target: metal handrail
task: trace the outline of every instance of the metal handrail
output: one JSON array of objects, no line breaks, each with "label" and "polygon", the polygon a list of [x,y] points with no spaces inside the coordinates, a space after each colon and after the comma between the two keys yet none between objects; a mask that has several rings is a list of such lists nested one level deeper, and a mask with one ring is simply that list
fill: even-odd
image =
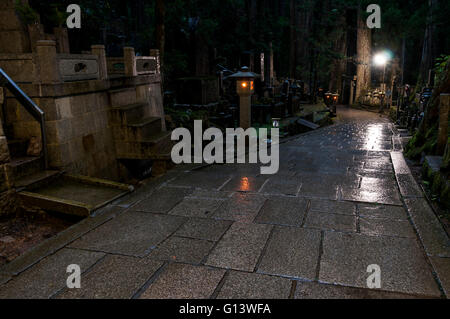
[{"label": "metal handrail", "polygon": [[12,93],[22,106],[32,115],[34,119],[40,123],[41,129],[41,134],[43,154],[45,166],[46,170],[48,167],[48,162],[47,143],[46,139],[45,118],[45,114],[42,109],[38,107],[32,99],[26,95],[14,81],[0,68],[0,84],[4,86]]}]

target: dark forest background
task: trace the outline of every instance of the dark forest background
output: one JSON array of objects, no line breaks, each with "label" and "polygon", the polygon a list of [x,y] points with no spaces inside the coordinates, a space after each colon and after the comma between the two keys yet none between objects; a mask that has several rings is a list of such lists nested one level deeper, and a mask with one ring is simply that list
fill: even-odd
[{"label": "dark forest background", "polygon": [[[309,82],[313,79],[326,87],[336,64],[344,62],[351,74],[356,53],[356,39],[358,19],[365,20],[365,7],[375,1],[341,0],[124,0],[76,0],[82,9],[82,29],[69,31],[72,53],[90,49],[90,44],[106,44],[108,56],[121,55],[123,46],[133,46],[139,55],[148,55],[150,48],[159,48],[164,58],[164,74],[167,79],[213,72],[215,65],[219,64],[235,70],[243,63],[242,54],[269,52],[273,47],[276,76],[287,76]],[[382,28],[371,30],[372,52],[388,48],[404,65],[404,83],[414,83],[423,78],[439,56],[450,52],[449,25],[450,2],[446,0],[377,0],[382,10]],[[31,6],[40,13],[42,22],[48,30],[64,21],[65,7],[74,1],[70,0],[54,1],[30,0]]]}]

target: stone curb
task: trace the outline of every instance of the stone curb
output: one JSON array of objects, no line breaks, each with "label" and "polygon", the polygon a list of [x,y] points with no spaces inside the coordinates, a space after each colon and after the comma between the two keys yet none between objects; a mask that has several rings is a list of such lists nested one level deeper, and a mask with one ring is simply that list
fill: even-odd
[{"label": "stone curb", "polygon": [[24,271],[46,257],[61,249],[73,241],[106,222],[112,219],[125,209],[117,206],[107,206],[96,216],[87,218],[63,231],[55,236],[41,243],[9,263],[0,268],[0,276],[14,276]]}]

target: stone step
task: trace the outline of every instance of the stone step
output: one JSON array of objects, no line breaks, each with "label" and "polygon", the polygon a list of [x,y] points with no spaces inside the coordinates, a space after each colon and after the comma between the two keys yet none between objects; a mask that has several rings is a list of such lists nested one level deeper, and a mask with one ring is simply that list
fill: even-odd
[{"label": "stone step", "polygon": [[34,186],[39,184],[40,185],[44,185],[48,183],[55,178],[57,178],[61,173],[60,171],[50,170],[44,170],[33,174],[25,176],[21,178],[14,181],[14,187],[19,188],[23,188],[28,187],[32,185]]},{"label": "stone step", "polygon": [[45,165],[43,157],[33,157],[25,156],[23,157],[11,158],[11,162],[7,164],[8,166],[9,173],[13,180],[18,180],[26,176],[31,175],[43,170]]},{"label": "stone step", "polygon": [[148,117],[129,124],[125,126],[113,125],[113,136],[116,141],[126,141],[131,142],[138,141],[142,141],[155,135],[161,132],[162,127],[161,118],[155,117]]},{"label": "stone step", "polygon": [[133,136],[135,136],[134,140],[141,141],[156,135],[161,132],[162,128],[162,122],[160,117],[148,117],[127,125],[127,130],[131,132]]},{"label": "stone step", "polygon": [[38,207],[45,210],[59,212],[65,214],[81,216],[88,216],[93,212],[98,209],[134,190],[132,186],[102,179],[88,177],[84,176],[64,174],[60,174],[55,178],[51,179],[49,183],[35,183],[17,193],[25,206]]},{"label": "stone step", "polygon": [[148,103],[137,103],[121,106],[116,106],[111,109],[111,117],[112,123],[120,125],[126,125],[138,121],[138,120],[148,116],[147,111],[148,107]]},{"label": "stone step", "polygon": [[136,89],[133,87],[129,88],[125,88],[113,90],[110,90],[109,93],[111,105],[115,107],[123,106],[137,103],[137,98]]},{"label": "stone step", "polygon": [[14,158],[23,157],[27,156],[27,150],[29,142],[30,141],[22,139],[19,139],[15,140],[8,140],[8,146],[10,154],[10,156]]},{"label": "stone step", "polygon": [[170,131],[166,132],[160,132],[140,141],[116,141],[117,155],[117,159],[151,159],[161,155],[162,154],[170,154],[171,149],[173,145],[173,141],[171,139],[171,132]]},{"label": "stone step", "polygon": [[443,157],[441,156],[426,156],[425,159],[425,161],[433,172],[434,173],[439,172],[443,161]]}]

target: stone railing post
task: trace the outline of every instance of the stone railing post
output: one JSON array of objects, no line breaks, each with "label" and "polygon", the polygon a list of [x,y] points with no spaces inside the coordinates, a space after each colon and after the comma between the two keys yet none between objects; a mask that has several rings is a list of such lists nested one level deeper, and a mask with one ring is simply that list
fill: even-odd
[{"label": "stone railing post", "polygon": [[150,52],[150,56],[152,57],[156,57],[156,71],[159,75],[161,67],[160,58],[160,51],[157,49],[151,49]]},{"label": "stone railing post", "polygon": [[135,51],[133,47],[125,47],[123,48],[124,56],[125,76],[129,77],[133,77],[137,76],[136,63]]},{"label": "stone railing post", "polygon": [[448,122],[450,103],[450,93],[440,94],[439,117],[439,128],[438,132],[437,151],[438,156],[444,153],[447,143],[448,139]]},{"label": "stone railing post", "polygon": [[41,40],[37,42],[36,50],[38,67],[39,82],[45,84],[57,83],[60,82],[59,66],[58,65],[56,45],[55,41],[49,40]]},{"label": "stone railing post", "polygon": [[99,77],[100,80],[105,80],[108,78],[107,65],[105,47],[104,45],[93,45],[92,44],[91,49],[92,54],[98,56]]}]

